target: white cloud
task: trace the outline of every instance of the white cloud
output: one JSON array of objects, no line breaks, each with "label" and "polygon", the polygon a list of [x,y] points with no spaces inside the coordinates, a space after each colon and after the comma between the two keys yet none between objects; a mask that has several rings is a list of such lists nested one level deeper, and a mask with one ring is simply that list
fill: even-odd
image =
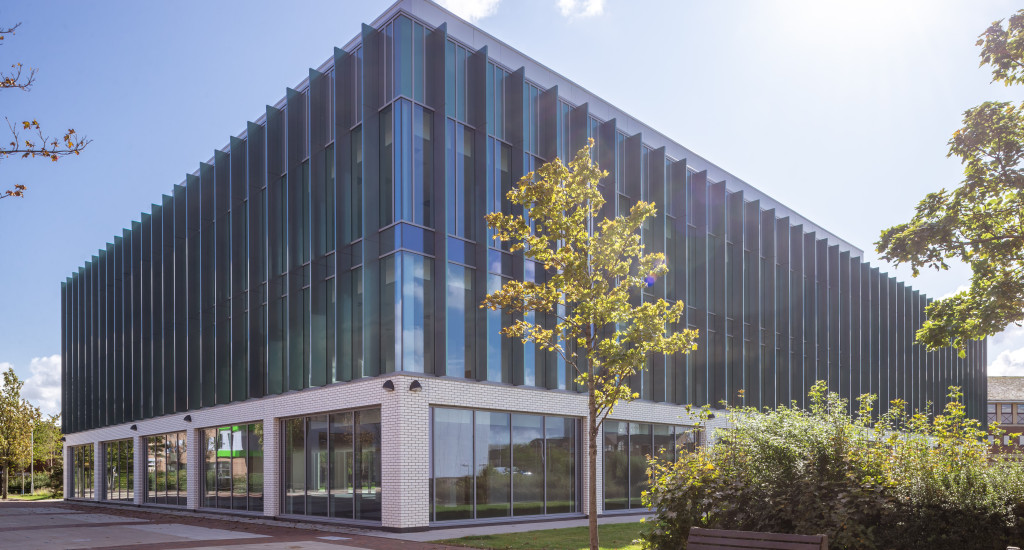
[{"label": "white cloud", "polygon": [[563,16],[572,18],[581,17],[593,17],[603,14],[604,6],[604,0],[557,0],[557,5],[560,11]]},{"label": "white cloud", "polygon": [[989,357],[988,374],[992,376],[1019,376],[1024,375],[1024,328],[1011,324],[1002,331],[988,339],[988,353]]},{"label": "white cloud", "polygon": [[1013,350],[1007,350],[1000,353],[988,367],[988,376],[1024,376],[1024,348]]},{"label": "white cloud", "polygon": [[937,300],[940,300],[948,298],[960,293],[966,291],[970,289],[970,284],[962,284],[957,287],[953,290],[937,298]]},{"label": "white cloud", "polygon": [[[29,401],[32,405],[39,407],[42,413],[46,415],[59,413],[61,408],[61,358],[59,354],[46,357],[38,357],[31,360],[29,367],[30,375],[24,381],[24,386],[22,390],[22,397]],[[0,363],[0,373],[7,368],[14,368],[10,363]]]},{"label": "white cloud", "polygon": [[478,20],[495,14],[500,0],[438,0],[438,3],[448,10],[470,22],[474,22]]}]

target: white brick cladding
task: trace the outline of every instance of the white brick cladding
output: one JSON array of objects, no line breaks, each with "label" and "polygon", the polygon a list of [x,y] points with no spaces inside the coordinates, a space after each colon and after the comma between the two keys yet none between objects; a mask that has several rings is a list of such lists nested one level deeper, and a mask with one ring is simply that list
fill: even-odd
[{"label": "white brick cladding", "polygon": [[93,466],[94,488],[93,494],[95,500],[102,500],[105,495],[105,485],[106,455],[104,447],[101,442],[94,442]]},{"label": "white brick cladding", "polygon": [[[582,419],[587,411],[586,395],[571,392],[405,373],[393,373],[378,377],[291,392],[133,422],[139,429],[135,433],[125,424],[66,435],[66,446],[135,437],[136,503],[142,503],[145,495],[146,466],[144,436],[187,430],[188,452],[188,508],[199,508],[201,475],[200,430],[204,428],[263,421],[264,426],[264,516],[281,515],[281,422],[283,418],[356,408],[380,407],[382,420],[382,525],[387,528],[406,529],[426,526],[429,522],[430,438],[430,406],[444,406],[578,417]],[[672,424],[694,424],[683,407],[671,404],[637,401],[618,404],[610,418],[615,420]],[[587,447],[585,437],[581,440],[580,491],[581,504],[585,506],[587,490]],[[601,481],[603,477],[602,457],[598,454],[598,513],[603,499]],[[708,427],[724,427],[728,423],[720,410]],[[413,380],[419,380],[423,390],[414,393],[408,389]],[[392,379],[396,390],[388,392],[382,388],[383,381]],[[97,487],[101,487],[102,469],[96,468]],[[192,423],[183,421],[186,414],[192,415]],[[71,469],[65,466],[66,479]]]},{"label": "white brick cladding", "polygon": [[138,505],[144,502],[147,481],[146,462],[145,458],[146,446],[145,439],[139,436],[133,437],[133,457],[134,461],[133,466],[133,503]]},{"label": "white brick cladding", "polygon": [[263,497],[264,515],[271,516],[278,516],[282,510],[281,470],[280,466],[283,462],[282,451],[282,429],[281,422],[273,417],[263,420],[264,434],[264,486]]},{"label": "white brick cladding", "polygon": [[[201,493],[200,480],[203,476],[203,466],[200,459],[201,455],[200,434],[198,429],[189,426],[186,430],[186,437],[187,461],[186,465],[187,479],[186,507],[193,510],[198,509],[201,501]],[[140,460],[135,460],[135,467],[136,475],[138,475],[145,462]]]}]

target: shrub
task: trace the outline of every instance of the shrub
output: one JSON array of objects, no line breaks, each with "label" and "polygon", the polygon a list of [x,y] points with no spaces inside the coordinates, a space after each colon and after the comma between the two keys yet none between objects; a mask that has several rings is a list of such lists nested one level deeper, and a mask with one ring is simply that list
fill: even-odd
[{"label": "shrub", "polygon": [[930,419],[922,413],[908,414],[902,401],[893,401],[890,411],[872,421],[874,396],[862,396],[857,416],[848,415],[848,403],[819,382],[812,388],[809,411],[792,406],[763,412],[747,408],[730,410],[731,429],[719,431],[717,444],[682,453],[676,463],[650,460],[651,489],[644,494],[645,504],[655,509],[654,528],[645,538],[646,548],[682,549],[690,527],[828,535],[831,549],[921,549],[1004,548],[1024,534],[1024,467],[1012,454],[990,458],[979,423],[967,417],[957,388],[950,388],[951,400],[942,414]]}]

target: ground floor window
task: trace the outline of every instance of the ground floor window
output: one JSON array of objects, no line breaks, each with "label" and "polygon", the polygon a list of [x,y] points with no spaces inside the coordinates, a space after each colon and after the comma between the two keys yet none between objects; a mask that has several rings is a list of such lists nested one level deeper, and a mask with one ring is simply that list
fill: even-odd
[{"label": "ground floor window", "polygon": [[431,514],[432,521],[477,519],[577,512],[577,419],[566,417],[443,408],[432,409]]},{"label": "ground floor window", "polygon": [[379,408],[309,416],[289,419],[284,422],[284,510],[286,514],[292,514],[377,521],[381,521],[381,418]]},{"label": "ground floor window", "polygon": [[186,431],[149,436],[145,438],[146,443],[147,475],[146,502],[182,506],[186,506],[187,496],[187,462]]},{"label": "ground floor window", "polygon": [[105,499],[116,501],[133,501],[134,497],[134,440],[128,439],[104,443],[105,469]]},{"label": "ground floor window", "polygon": [[90,444],[70,447],[70,461],[72,468],[70,498],[90,499],[94,498],[94,446]]},{"label": "ground floor window", "polygon": [[604,431],[603,459],[604,479],[604,510],[616,510],[642,508],[641,493],[648,488],[647,467],[647,456],[654,456],[675,461],[679,448],[694,449],[696,433],[692,426],[678,426],[610,421],[605,421],[603,425]]},{"label": "ground floor window", "polygon": [[203,461],[203,507],[255,511],[263,511],[263,433],[262,424],[255,423],[206,429],[202,431]]}]

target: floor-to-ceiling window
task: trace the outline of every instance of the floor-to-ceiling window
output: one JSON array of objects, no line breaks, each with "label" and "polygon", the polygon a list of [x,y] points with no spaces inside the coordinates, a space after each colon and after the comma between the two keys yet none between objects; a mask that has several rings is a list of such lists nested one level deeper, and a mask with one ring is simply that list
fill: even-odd
[{"label": "floor-to-ceiling window", "polygon": [[134,501],[134,441],[130,439],[114,441],[104,443],[105,467],[105,499],[117,501]]},{"label": "floor-to-ceiling window", "polygon": [[146,436],[147,482],[145,502],[179,506],[185,506],[187,501],[187,462],[186,431]]},{"label": "floor-to-ceiling window", "polygon": [[263,435],[262,424],[250,424],[226,426],[202,430],[203,466],[203,498],[202,502],[204,507],[254,511],[263,511]]},{"label": "floor-to-ceiling window", "polygon": [[567,513],[577,513],[577,419],[564,417],[436,407],[432,409],[431,492],[431,520],[436,522]]},{"label": "floor-to-ceiling window", "polygon": [[69,492],[70,498],[90,499],[94,498],[94,446],[90,444],[76,446],[70,447],[70,462],[72,465],[71,486]]},{"label": "floor-to-ceiling window", "polygon": [[646,473],[648,455],[671,461],[676,459],[680,448],[693,450],[698,435],[693,426],[677,426],[658,424],[633,423],[607,420],[603,423],[604,435],[603,456],[604,478],[604,510],[621,510],[642,508],[641,493],[650,485]]},{"label": "floor-to-ceiling window", "polygon": [[381,421],[379,408],[353,411],[346,411],[287,419],[284,423],[284,513],[292,514],[374,521],[381,521]]}]

